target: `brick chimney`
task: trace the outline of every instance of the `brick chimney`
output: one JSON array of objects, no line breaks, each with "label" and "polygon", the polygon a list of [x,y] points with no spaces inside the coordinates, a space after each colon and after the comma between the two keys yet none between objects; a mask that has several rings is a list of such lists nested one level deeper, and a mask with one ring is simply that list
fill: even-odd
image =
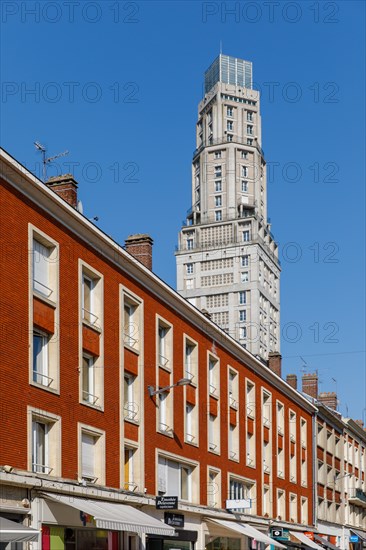
[{"label": "brick chimney", "polygon": [[325,405],[331,409],[336,411],[337,409],[337,394],[334,392],[323,392],[318,395],[318,401]]},{"label": "brick chimney", "polygon": [[288,374],[286,377],[286,382],[292,387],[296,390],[297,390],[297,375],[295,374]]},{"label": "brick chimney", "polygon": [[305,393],[316,400],[318,397],[318,374],[316,373],[305,373],[302,378],[302,392]]},{"label": "brick chimney", "polygon": [[152,253],[153,239],[149,235],[145,234],[136,234],[134,235],[130,235],[125,241],[125,250],[133,256],[139,261],[146,267],[152,271]]},{"label": "brick chimney", "polygon": [[77,208],[77,183],[71,174],[66,174],[64,175],[51,177],[45,184],[75,209]]},{"label": "brick chimney", "polygon": [[276,351],[272,352],[270,352],[268,356],[268,368],[280,377],[281,377],[281,369],[282,357],[280,353]]}]

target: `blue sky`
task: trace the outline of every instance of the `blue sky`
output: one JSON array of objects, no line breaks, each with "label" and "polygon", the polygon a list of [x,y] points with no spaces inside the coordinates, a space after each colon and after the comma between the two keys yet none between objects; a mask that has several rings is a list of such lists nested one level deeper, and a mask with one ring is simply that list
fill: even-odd
[{"label": "blue sky", "polygon": [[253,61],[255,86],[261,90],[263,149],[273,177],[268,184],[269,212],[282,263],[281,298],[283,374],[319,371],[321,391],[338,391],[341,413],[366,420],[365,334],[365,172],[364,167],[365,133],[364,90],[365,76],[364,2],[112,2],[32,2],[2,2],[2,146],[31,170],[39,173],[40,158],[33,145],[35,139],[46,145],[50,155],[69,150],[48,173],[73,171],[87,217],[99,216],[98,226],[122,244],[129,234],[145,231],[154,237],[154,271],[175,288],[175,266],[174,249],[181,223],[190,204],[190,174],[198,103],[201,98],[204,71],[219,53],[221,40],[223,53]]}]

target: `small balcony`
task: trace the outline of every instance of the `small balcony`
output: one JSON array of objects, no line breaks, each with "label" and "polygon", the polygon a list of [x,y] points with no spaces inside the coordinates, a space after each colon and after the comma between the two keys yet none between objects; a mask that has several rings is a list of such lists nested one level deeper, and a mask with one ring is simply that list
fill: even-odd
[{"label": "small balcony", "polygon": [[351,504],[365,508],[366,508],[366,492],[362,491],[362,489],[357,489],[357,488],[353,490],[352,490],[348,497],[348,502]]}]

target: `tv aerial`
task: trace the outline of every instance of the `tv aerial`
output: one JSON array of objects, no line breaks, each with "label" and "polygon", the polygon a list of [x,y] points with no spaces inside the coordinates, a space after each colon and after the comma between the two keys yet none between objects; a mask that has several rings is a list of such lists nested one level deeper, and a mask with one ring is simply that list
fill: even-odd
[{"label": "tv aerial", "polygon": [[39,150],[42,154],[42,161],[43,165],[42,174],[43,182],[45,183],[47,175],[46,176],[47,168],[47,164],[48,164],[52,162],[57,158],[65,156],[69,154],[69,151],[67,150],[63,152],[56,155],[50,157],[46,157],[46,147],[41,144],[40,142],[36,141],[35,140],[34,144],[37,150]]}]

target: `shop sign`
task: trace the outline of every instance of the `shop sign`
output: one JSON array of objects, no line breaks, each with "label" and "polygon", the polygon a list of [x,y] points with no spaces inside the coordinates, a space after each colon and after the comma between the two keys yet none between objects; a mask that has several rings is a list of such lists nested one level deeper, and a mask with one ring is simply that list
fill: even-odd
[{"label": "shop sign", "polygon": [[178,514],[166,512],[164,514],[164,521],[167,525],[175,527],[179,527],[183,528],[184,526],[184,515],[182,514]]},{"label": "shop sign", "polygon": [[251,507],[251,500],[249,499],[229,499],[231,500],[226,500],[226,510],[245,509],[250,509]]},{"label": "shop sign", "polygon": [[350,535],[349,538],[349,542],[354,543],[358,543],[359,541],[359,537],[356,535]]},{"label": "shop sign", "polygon": [[271,536],[276,539],[287,540],[289,540],[290,539],[289,530],[284,528],[279,528],[273,527],[271,530]]},{"label": "shop sign", "polygon": [[156,499],[156,509],[164,510],[168,510],[172,509],[173,510],[178,508],[178,497],[176,496],[157,496]]},{"label": "shop sign", "polygon": [[310,540],[314,540],[314,533],[312,532],[304,532],[304,535],[307,536]]}]

